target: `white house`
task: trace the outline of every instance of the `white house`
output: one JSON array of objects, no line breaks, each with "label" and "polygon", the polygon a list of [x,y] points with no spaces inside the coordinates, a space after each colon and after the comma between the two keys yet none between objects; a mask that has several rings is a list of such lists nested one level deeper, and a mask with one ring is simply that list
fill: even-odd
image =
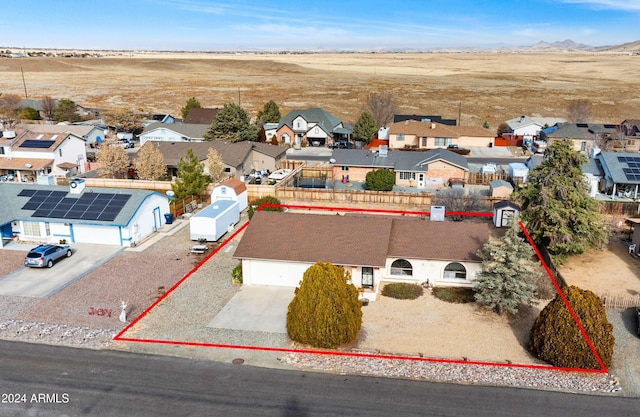
[{"label": "white house", "polygon": [[509,128],[509,134],[516,136],[522,136],[525,142],[531,143],[539,134],[542,129],[561,123],[565,123],[566,119],[551,117],[531,117],[523,115],[516,118],[505,121]]},{"label": "white house", "polygon": [[169,201],[167,196],[153,191],[132,189],[97,188],[85,189],[83,180],[71,180],[69,186],[59,186],[24,183],[6,182],[0,183],[0,198],[3,202],[3,208],[0,212],[0,227],[3,245],[10,242],[12,237],[31,242],[55,243],[63,239],[70,243],[90,243],[123,246],[133,246],[154,232],[166,222],[164,214],[169,212]]},{"label": "white house", "polygon": [[140,146],[142,146],[148,141],[177,142],[204,142],[204,135],[207,131],[210,125],[200,124],[174,123],[166,123],[156,122],[147,126],[139,136],[140,142]]},{"label": "white house", "polygon": [[105,130],[92,125],[70,124],[57,124],[53,125],[47,124],[19,124],[16,129],[27,130],[36,133],[60,134],[68,132],[83,139],[86,144],[90,145],[98,143],[105,139]]},{"label": "white house", "polygon": [[476,252],[488,241],[488,224],[475,222],[438,222],[419,217],[363,215],[358,214],[336,215],[272,212],[259,211],[254,215],[234,254],[234,258],[242,260],[243,285],[265,285],[297,287],[306,269],[318,261],[327,262],[342,266],[351,274],[353,285],[364,289],[363,297],[375,300],[382,282],[402,282],[438,286],[470,286],[481,268],[481,261]]},{"label": "white house", "polygon": [[9,176],[18,181],[30,181],[34,182],[37,177],[51,174],[57,176],[64,176],[80,174],[85,172],[86,153],[85,143],[82,138],[69,132],[57,133],[40,133],[25,131],[14,138],[0,140],[0,174]]}]

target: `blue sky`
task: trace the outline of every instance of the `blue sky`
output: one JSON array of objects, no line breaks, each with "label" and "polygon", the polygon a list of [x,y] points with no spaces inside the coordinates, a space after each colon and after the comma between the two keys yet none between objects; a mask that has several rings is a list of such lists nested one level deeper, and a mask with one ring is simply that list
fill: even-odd
[{"label": "blue sky", "polygon": [[0,33],[0,47],[153,50],[282,50],[286,49],[307,50],[337,49],[350,50],[379,50],[395,48],[425,49],[443,47],[492,47],[510,45],[532,45],[540,41],[552,42],[568,39],[593,46],[612,45],[640,40],[640,0],[449,0],[443,1],[415,0],[319,1],[261,0],[216,1],[204,0],[110,0],[103,1],[30,0],[25,2],[9,1],[2,5],[3,27]]}]

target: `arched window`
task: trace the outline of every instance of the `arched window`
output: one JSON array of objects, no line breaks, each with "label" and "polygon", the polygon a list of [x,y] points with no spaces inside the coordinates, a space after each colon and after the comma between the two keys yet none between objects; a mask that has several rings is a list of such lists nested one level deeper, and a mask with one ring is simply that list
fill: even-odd
[{"label": "arched window", "polygon": [[455,262],[447,265],[444,270],[444,279],[458,279],[465,280],[467,275],[465,267],[459,263]]},{"label": "arched window", "polygon": [[402,276],[412,276],[412,266],[410,262],[404,259],[398,259],[393,262],[391,266],[391,275]]}]

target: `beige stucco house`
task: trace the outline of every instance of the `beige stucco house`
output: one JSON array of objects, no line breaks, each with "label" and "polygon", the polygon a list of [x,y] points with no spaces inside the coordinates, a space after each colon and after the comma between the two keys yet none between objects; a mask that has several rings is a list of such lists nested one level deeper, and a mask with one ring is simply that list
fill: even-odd
[{"label": "beige stucco house", "polygon": [[453,145],[462,148],[476,147],[478,146],[485,147],[492,146],[495,135],[493,131],[482,127],[468,126],[452,126],[431,122],[424,122],[413,120],[407,120],[402,122],[394,123],[389,127],[389,149],[420,149],[424,150],[438,148],[446,148]]}]

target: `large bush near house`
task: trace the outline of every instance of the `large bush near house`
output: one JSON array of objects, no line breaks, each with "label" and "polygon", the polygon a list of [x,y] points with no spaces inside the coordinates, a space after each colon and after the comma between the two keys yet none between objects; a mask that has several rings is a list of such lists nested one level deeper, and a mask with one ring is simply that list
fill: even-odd
[{"label": "large bush near house", "polygon": [[289,305],[286,320],[287,331],[290,338],[294,341],[320,348],[333,348],[353,341],[357,336],[362,324],[362,316],[361,303],[357,289],[351,282],[350,274],[342,267],[327,263],[318,262],[306,270],[299,287],[295,291],[295,296]]},{"label": "large bush near house", "polygon": [[[250,221],[253,216],[257,208],[258,208],[262,205],[274,205],[278,206],[281,204],[280,200],[273,196],[266,196],[253,201],[249,205],[247,214]],[[282,207],[265,206],[260,210],[267,211],[276,211],[280,212],[283,211]]]},{"label": "large bush near house", "polygon": [[387,169],[376,169],[378,170],[371,171],[366,174],[366,186],[368,190],[377,191],[391,191],[395,183],[395,173]]},{"label": "large bush near house", "polygon": [[[586,341],[561,297],[557,295],[542,311],[535,321],[530,333],[530,349],[535,356],[557,367],[592,369],[600,369],[601,367]],[[567,300],[583,327],[605,366],[609,367],[612,360],[615,340],[613,334],[613,326],[608,322],[605,309],[601,299],[589,290],[583,290],[575,286],[569,286],[562,289]]]},{"label": "large bush near house", "polygon": [[423,295],[423,288],[419,285],[408,283],[389,283],[384,286],[382,290],[382,295],[385,296],[398,299],[415,299]]}]

